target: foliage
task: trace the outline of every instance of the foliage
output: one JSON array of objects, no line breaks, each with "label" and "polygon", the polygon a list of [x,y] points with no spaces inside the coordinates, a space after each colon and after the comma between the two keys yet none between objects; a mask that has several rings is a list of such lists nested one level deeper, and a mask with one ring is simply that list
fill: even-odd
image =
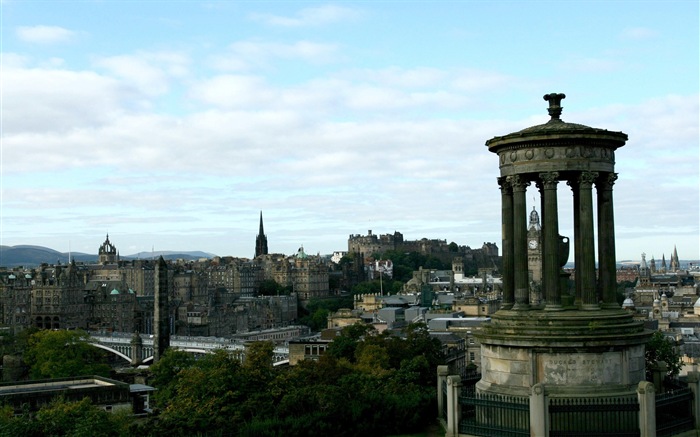
[{"label": "foliage", "polygon": [[9,354],[17,354],[23,352],[26,348],[31,335],[39,331],[37,327],[30,327],[15,334],[9,333],[0,335],[0,352],[3,356]]},{"label": "foliage", "polygon": [[359,283],[353,286],[351,290],[351,295],[372,294],[396,294],[401,291],[404,283],[400,281],[385,278],[380,281],[379,279]]},{"label": "foliage", "polygon": [[319,331],[327,328],[327,318],[330,313],[337,311],[341,308],[352,308],[353,302],[350,296],[345,298],[319,299],[311,299],[305,308],[299,306],[300,323],[310,327],[312,331]]},{"label": "foliage", "polygon": [[55,378],[89,375],[109,376],[110,368],[105,359],[106,353],[88,343],[88,334],[83,331],[51,330],[42,330],[30,335],[24,355],[24,361],[30,365],[30,377],[34,379]]},{"label": "foliage", "polygon": [[628,294],[628,290],[633,289],[635,285],[635,282],[626,280],[624,281],[617,282],[616,289],[616,302],[621,306],[625,299]]},{"label": "foliage", "polygon": [[268,279],[261,282],[258,292],[259,295],[268,296],[289,295],[292,289],[291,286],[283,286],[278,283],[273,279]]},{"label": "foliage", "polygon": [[645,355],[645,365],[647,380],[653,382],[653,367],[660,361],[665,361],[667,368],[667,376],[673,377],[678,375],[682,367],[682,356],[676,348],[673,340],[660,331],[655,331],[646,346]]},{"label": "foliage", "polygon": [[131,419],[128,415],[128,410],[124,413],[108,413],[92,404],[89,398],[85,398],[77,402],[68,402],[60,396],[34,414],[26,413],[18,416],[14,415],[11,407],[4,407],[0,415],[0,435],[45,436],[98,437],[115,437],[131,435],[130,429]]},{"label": "foliage", "polygon": [[184,351],[168,348],[158,362],[150,367],[151,373],[151,384],[159,388],[153,395],[153,399],[157,405],[160,399],[169,400],[176,396],[180,372],[193,366],[195,362],[194,355]]},{"label": "foliage", "polygon": [[387,251],[381,254],[375,254],[375,259],[390,259],[393,264],[393,279],[400,282],[404,283],[408,281],[412,278],[413,271],[419,270],[419,268],[430,269],[447,270],[451,269],[451,263],[447,263],[432,255],[427,255],[417,252],[405,252],[391,250],[393,251]]},{"label": "foliage", "polygon": [[[345,328],[318,362],[304,361],[293,367],[279,368],[271,366],[272,344],[259,342],[250,344],[243,365],[223,351],[184,363],[168,354],[154,367],[159,376],[152,384],[171,397],[160,396],[158,403],[162,410],[159,420],[151,424],[154,434],[192,435],[204,430],[213,435],[231,433],[242,436],[339,436],[386,435],[418,430],[435,417],[435,365],[440,363],[440,343],[429,336],[424,325],[412,325],[399,337],[385,333],[379,334],[370,326],[358,324]],[[175,385],[174,389],[163,390],[162,384]],[[164,369],[177,364],[178,369]]]}]

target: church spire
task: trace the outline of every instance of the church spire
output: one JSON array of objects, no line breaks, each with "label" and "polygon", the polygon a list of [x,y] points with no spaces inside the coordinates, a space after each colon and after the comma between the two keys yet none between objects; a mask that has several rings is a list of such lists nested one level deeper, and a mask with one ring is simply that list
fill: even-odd
[{"label": "church spire", "polygon": [[262,210],[260,213],[259,232],[256,238],[255,258],[259,257],[257,256],[268,254],[267,238],[264,232]]},{"label": "church spire", "polygon": [[679,270],[680,270],[680,265],[678,257],[677,250],[676,246],[674,244],[674,247],[673,252],[671,256],[670,267],[670,271],[675,272]]}]

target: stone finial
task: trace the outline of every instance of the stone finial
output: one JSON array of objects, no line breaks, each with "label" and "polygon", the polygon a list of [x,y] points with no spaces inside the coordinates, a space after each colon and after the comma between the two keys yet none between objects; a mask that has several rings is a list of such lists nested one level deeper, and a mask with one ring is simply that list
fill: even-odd
[{"label": "stone finial", "polygon": [[549,102],[548,112],[551,117],[551,120],[559,120],[563,109],[560,104],[562,99],[566,97],[564,93],[551,93],[543,96],[543,99]]}]

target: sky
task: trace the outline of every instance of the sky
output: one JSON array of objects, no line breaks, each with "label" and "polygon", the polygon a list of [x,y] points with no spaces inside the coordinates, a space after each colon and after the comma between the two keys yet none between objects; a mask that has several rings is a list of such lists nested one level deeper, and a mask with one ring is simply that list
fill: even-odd
[{"label": "sky", "polygon": [[[484,145],[487,140],[548,121],[545,93],[564,93],[562,120],[629,134],[629,142],[616,152],[615,217],[617,260],[669,258],[675,246],[681,259],[700,259],[699,1],[667,1],[340,1],[62,1],[0,0],[1,25],[0,136],[0,245],[40,245],[64,252],[95,253],[107,234],[122,255],[154,250],[203,251],[222,256],[253,257],[261,211],[270,252],[292,254],[301,246],[310,254],[347,250],[347,236],[401,232],[407,240],[431,238],[478,248],[486,241],[502,246],[498,158]],[[561,235],[573,236],[571,191],[562,182],[558,191]],[[528,210],[540,201],[534,186],[528,190]]]}]

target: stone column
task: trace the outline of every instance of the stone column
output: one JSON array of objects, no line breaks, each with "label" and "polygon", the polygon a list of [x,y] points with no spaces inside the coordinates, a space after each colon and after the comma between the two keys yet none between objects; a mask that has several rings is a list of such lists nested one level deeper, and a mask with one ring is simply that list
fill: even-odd
[{"label": "stone column", "polygon": [[581,250],[580,263],[576,265],[576,278],[580,276],[581,286],[581,309],[586,310],[595,310],[600,309],[596,291],[596,280],[594,238],[594,229],[592,195],[592,186],[595,179],[598,175],[596,172],[581,172],[579,179],[579,208],[578,212],[580,223],[580,246]]},{"label": "stone column", "polygon": [[457,375],[452,375],[447,377],[447,413],[446,436],[457,437],[459,433],[460,411],[459,399],[461,387],[461,377]]},{"label": "stone column", "polygon": [[545,388],[543,384],[539,383],[532,387],[530,398],[530,434],[534,436],[547,436],[549,432],[547,424],[548,422],[547,418],[548,412],[547,403],[547,399],[545,395]]},{"label": "stone column", "polygon": [[514,310],[525,310],[529,309],[529,285],[527,243],[527,226],[526,219],[527,215],[526,206],[526,190],[529,182],[519,175],[509,177],[513,191],[513,225],[514,285],[515,303],[513,307]]},{"label": "stone column", "polygon": [[572,188],[573,202],[573,207],[574,247],[574,263],[576,268],[574,272],[575,293],[574,300],[574,305],[580,307],[582,302],[581,281],[581,276],[578,271],[581,264],[581,244],[580,221],[580,216],[578,212],[580,209],[580,202],[579,183],[577,179],[570,180],[566,183]]},{"label": "stone column", "polygon": [[639,421],[640,437],[656,437],[656,423],[655,392],[654,385],[647,381],[641,381],[638,386],[637,393],[640,408],[639,415]]},{"label": "stone column", "polygon": [[445,415],[445,411],[446,405],[444,404],[443,393],[443,383],[446,384],[446,380],[449,374],[449,366],[445,365],[438,365],[437,368],[437,392],[438,414],[438,418],[442,419]]},{"label": "stone column", "polygon": [[508,182],[506,177],[499,177],[498,182],[501,190],[502,200],[502,259],[503,275],[502,279],[503,297],[501,308],[507,310],[512,308],[514,303],[514,285],[513,244],[513,193],[511,184]]},{"label": "stone column", "polygon": [[143,344],[142,340],[138,332],[135,332],[132,337],[130,344],[131,344],[131,366],[137,366],[142,364]]},{"label": "stone column", "polygon": [[613,196],[612,187],[618,176],[614,173],[605,173],[600,176],[596,182],[597,195],[598,227],[598,251],[599,279],[598,283],[601,293],[603,304],[603,308],[614,309],[619,308],[615,294],[617,285],[616,276],[616,264],[614,222]]},{"label": "stone column", "polygon": [[543,222],[542,226],[543,236],[543,266],[542,285],[545,293],[546,303],[545,310],[562,310],[561,299],[561,291],[559,288],[559,234],[558,221],[557,188],[559,172],[548,172],[538,175],[542,181],[543,209]]},{"label": "stone column", "polygon": [[700,373],[694,371],[688,373],[687,378],[688,385],[693,395],[692,407],[693,409],[693,414],[695,421],[695,429],[700,429]]}]

